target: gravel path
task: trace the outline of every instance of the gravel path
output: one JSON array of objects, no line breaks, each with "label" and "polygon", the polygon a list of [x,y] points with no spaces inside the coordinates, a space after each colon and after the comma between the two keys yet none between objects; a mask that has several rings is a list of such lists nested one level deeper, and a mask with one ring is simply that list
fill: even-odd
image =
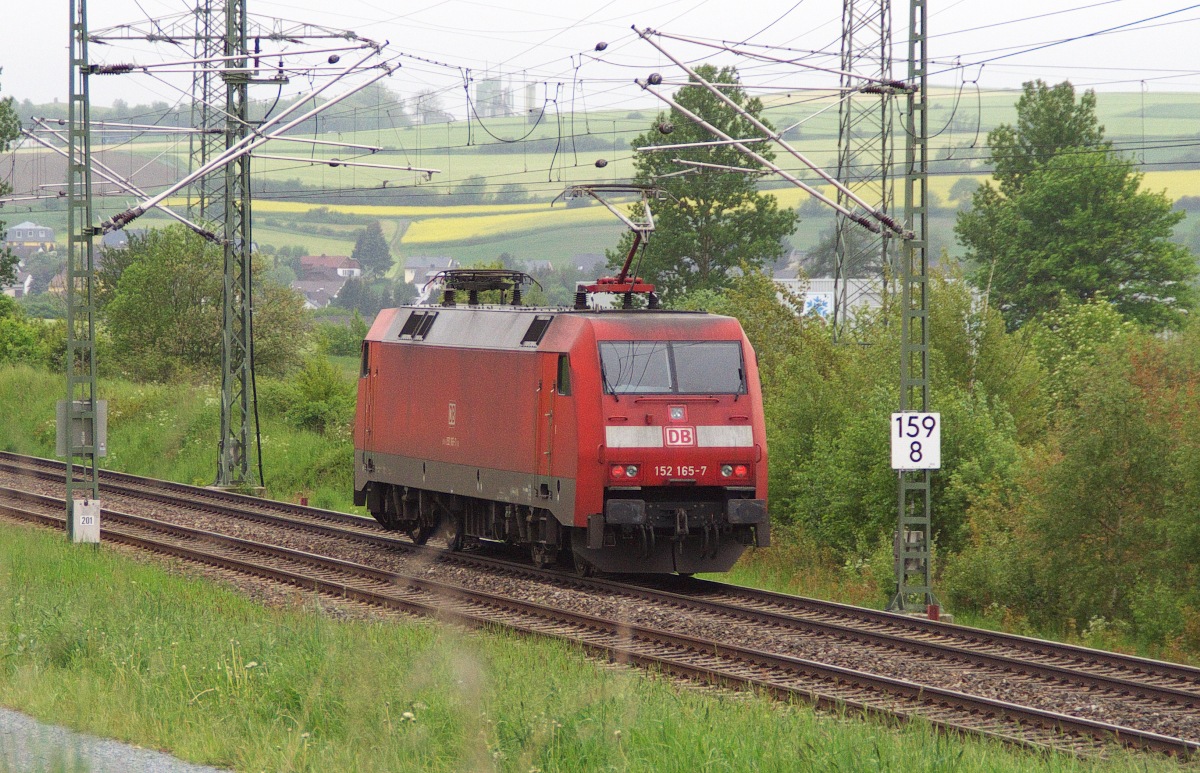
[{"label": "gravel path", "polygon": [[[1200,740],[1200,712],[1162,705],[1106,691],[1051,683],[1040,677],[1007,673],[999,669],[904,652],[877,645],[849,642],[826,635],[744,621],[717,614],[680,609],[652,601],[607,596],[557,583],[509,576],[485,568],[432,559],[428,556],[191,510],[182,501],[178,507],[110,494],[105,497],[105,506],[119,511],[363,564],[375,568],[534,602],[556,608],[709,639],[1044,709],[1148,730],[1185,739]],[[52,496],[61,496],[61,484],[0,473],[0,486],[8,485]],[[242,588],[274,583],[247,577]]]},{"label": "gravel path", "polygon": [[56,770],[96,773],[228,773],[221,769],[184,762],[167,754],[75,732],[61,727],[45,724],[16,711],[0,708],[0,769],[8,773],[27,773]]}]

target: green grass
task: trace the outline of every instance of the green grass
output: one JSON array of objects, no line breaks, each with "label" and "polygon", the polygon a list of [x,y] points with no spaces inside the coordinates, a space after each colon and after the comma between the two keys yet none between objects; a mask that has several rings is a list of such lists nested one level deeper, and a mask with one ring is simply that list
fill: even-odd
[{"label": "green grass", "polygon": [[625,228],[613,217],[613,225],[576,228],[566,228],[509,237],[498,237],[485,243],[466,245],[450,243],[442,244],[400,245],[398,263],[411,256],[439,256],[452,257],[465,266],[496,260],[500,254],[507,252],[520,260],[545,260],[557,265],[566,265],[574,255],[584,253],[603,253],[605,249],[615,247]]},{"label": "green grass", "polygon": [[[217,390],[210,386],[138,384],[119,379],[102,379],[99,386],[100,397],[109,401],[108,456],[100,460],[102,467],[195,485],[211,485],[216,475],[216,445],[219,432],[219,407]],[[262,403],[262,444],[268,496],[292,502],[305,495],[314,506],[364,513],[352,505],[352,471],[353,447],[347,430],[322,434],[294,428]],[[54,457],[55,430],[54,423],[55,402],[66,389],[61,375],[24,366],[0,366],[0,449],[45,457]]]},{"label": "green grass", "polygon": [[353,234],[349,234],[344,238],[310,234],[279,228],[256,226],[253,230],[253,237],[256,244],[263,245],[270,245],[277,248],[305,246],[310,254],[340,255],[349,256],[352,252],[356,242]]},{"label": "green grass", "polygon": [[714,693],[683,688],[673,681],[599,666],[568,644],[493,630],[468,634],[424,622],[336,622],[317,610],[329,602],[295,591],[295,604],[285,609],[266,608],[216,584],[168,574],[155,565],[136,562],[105,547],[95,550],[67,545],[58,534],[5,524],[0,533],[0,702],[48,722],[176,754],[183,759],[248,771],[380,771],[384,770],[559,771],[1120,771],[1176,769],[1174,762],[1121,754],[1106,762],[1083,762],[1059,755],[1037,756],[986,742],[943,738],[919,721],[896,731],[876,722],[847,721],[747,694]]}]

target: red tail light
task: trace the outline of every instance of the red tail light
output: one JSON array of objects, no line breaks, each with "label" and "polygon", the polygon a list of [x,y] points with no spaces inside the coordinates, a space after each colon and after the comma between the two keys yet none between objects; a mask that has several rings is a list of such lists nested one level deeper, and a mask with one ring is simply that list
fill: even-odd
[{"label": "red tail light", "polygon": [[737,465],[734,469],[734,474],[736,477],[743,478],[747,476],[748,472],[747,466],[743,465]]},{"label": "red tail light", "polygon": [[621,478],[625,477],[625,469],[623,465],[614,465],[611,469],[611,474],[613,478]]}]

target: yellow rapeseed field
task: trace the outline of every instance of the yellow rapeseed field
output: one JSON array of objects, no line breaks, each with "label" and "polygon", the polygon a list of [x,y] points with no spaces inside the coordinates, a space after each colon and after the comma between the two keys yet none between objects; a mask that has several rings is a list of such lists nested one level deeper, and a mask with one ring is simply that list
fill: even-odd
[{"label": "yellow rapeseed field", "polygon": [[[254,203],[254,211],[265,214],[300,214],[323,206],[335,212],[373,216],[383,219],[413,221],[401,240],[404,245],[424,245],[465,241],[493,237],[505,237],[560,227],[592,226],[618,222],[610,212],[598,206],[568,210],[560,204],[552,208],[546,203],[510,205],[466,205],[449,207],[345,205],[262,200]],[[1172,200],[1184,196],[1200,196],[1200,170],[1147,171],[1142,188],[1153,191],[1164,191]],[[263,239],[270,242],[322,243],[324,248],[345,250],[336,240],[300,234],[285,234],[259,229]],[[987,175],[935,175],[930,177],[930,188],[944,204],[951,204],[949,189],[963,176],[983,182]],[[768,191],[777,198],[781,207],[799,207],[810,195],[796,187]],[[897,207],[902,207],[903,183],[898,178],[896,190]],[[822,186],[817,189],[831,198],[833,193],[831,186]],[[171,199],[168,205],[183,206],[187,202],[182,199]],[[394,229],[388,226],[387,234],[394,234]]]},{"label": "yellow rapeseed field", "polygon": [[263,200],[254,202],[255,211],[267,213],[304,213],[314,209],[326,208],[331,211],[349,214],[372,215],[385,218],[462,217],[541,211],[550,209],[547,203],[504,205],[415,206],[346,205]]}]

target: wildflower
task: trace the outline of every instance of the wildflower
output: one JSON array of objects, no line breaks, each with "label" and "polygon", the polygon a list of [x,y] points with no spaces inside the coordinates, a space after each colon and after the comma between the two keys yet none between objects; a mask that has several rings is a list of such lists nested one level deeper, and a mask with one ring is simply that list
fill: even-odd
[{"label": "wildflower", "polygon": [[250,661],[243,667],[246,669],[250,669],[254,668],[258,666],[258,663],[255,661]]}]

